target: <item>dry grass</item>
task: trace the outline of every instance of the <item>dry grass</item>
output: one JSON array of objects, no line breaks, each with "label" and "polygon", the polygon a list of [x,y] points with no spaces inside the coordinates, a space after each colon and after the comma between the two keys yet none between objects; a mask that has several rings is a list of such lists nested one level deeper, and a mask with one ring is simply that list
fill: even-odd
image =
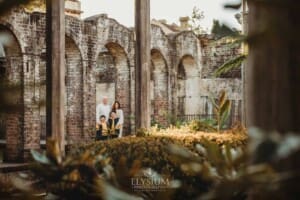
[{"label": "dry grass", "polygon": [[175,140],[180,140],[189,141],[193,143],[198,142],[202,143],[200,141],[204,139],[209,140],[215,142],[220,145],[225,144],[223,143],[228,143],[235,146],[236,145],[245,144],[247,141],[248,137],[246,133],[246,129],[241,126],[237,125],[233,129],[224,131],[220,133],[216,132],[206,132],[196,131],[198,132],[193,131],[188,127],[190,126],[183,126],[180,128],[171,127],[169,128],[160,130],[155,127],[152,127],[149,132],[149,136],[156,137],[164,137],[169,138]]}]

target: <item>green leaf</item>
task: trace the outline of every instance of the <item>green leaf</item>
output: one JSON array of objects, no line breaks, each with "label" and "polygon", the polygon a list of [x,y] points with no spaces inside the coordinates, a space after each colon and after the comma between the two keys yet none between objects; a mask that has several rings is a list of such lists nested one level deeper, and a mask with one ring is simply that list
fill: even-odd
[{"label": "green leaf", "polygon": [[221,116],[220,123],[220,127],[222,127],[227,119],[228,119],[230,112],[231,106],[231,102],[230,100],[226,100],[225,104],[222,107],[220,111],[220,118]]},{"label": "green leaf", "polygon": [[231,106],[231,101],[227,99],[224,104],[220,107],[220,116],[223,116],[226,112],[230,110]]},{"label": "green leaf", "polygon": [[211,93],[208,97],[211,102],[212,103],[214,107],[218,107],[218,105],[214,98],[213,99],[213,95]]},{"label": "green leaf", "polygon": [[213,73],[214,77],[219,77],[219,76],[232,70],[235,69],[239,68],[244,61],[246,60],[247,56],[245,55],[240,55],[226,62],[221,66]]},{"label": "green leaf", "polygon": [[223,90],[222,89],[219,99],[219,106],[221,109],[224,104],[226,99],[226,92]]},{"label": "green leaf", "polygon": [[35,150],[31,150],[31,154],[35,161],[36,161],[43,164],[50,164],[50,160],[48,158],[45,154],[42,154]]}]

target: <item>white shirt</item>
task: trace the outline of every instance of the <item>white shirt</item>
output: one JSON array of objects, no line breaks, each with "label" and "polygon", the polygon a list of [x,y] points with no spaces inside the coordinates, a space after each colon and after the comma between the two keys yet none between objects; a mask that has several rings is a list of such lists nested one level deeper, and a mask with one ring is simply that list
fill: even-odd
[{"label": "white shirt", "polygon": [[124,117],[123,110],[119,109],[118,110],[117,108],[116,113],[119,119],[118,124],[123,125],[124,123]]},{"label": "white shirt", "polygon": [[98,104],[96,108],[96,121],[98,121],[101,115],[104,115],[106,117],[106,121],[108,120],[110,111],[111,111],[111,106],[108,104],[104,105],[103,103],[99,104]]}]

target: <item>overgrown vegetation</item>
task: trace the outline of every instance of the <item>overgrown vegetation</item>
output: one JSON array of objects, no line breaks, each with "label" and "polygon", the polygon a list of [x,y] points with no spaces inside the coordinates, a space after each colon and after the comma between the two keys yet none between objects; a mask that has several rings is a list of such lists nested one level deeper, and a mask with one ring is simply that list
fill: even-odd
[{"label": "overgrown vegetation", "polygon": [[[128,137],[90,143],[89,145],[79,146],[74,145],[69,147],[70,153],[64,158],[60,153],[58,145],[55,141],[49,140],[47,144],[47,151],[43,152],[31,151],[35,161],[31,167],[35,175],[39,185],[46,189],[50,195],[60,199],[136,199],[137,196],[146,199],[178,199],[195,198],[200,194],[207,192],[212,182],[189,171],[184,161],[194,159],[199,163],[195,165],[199,167],[200,163],[207,162],[210,158],[199,153],[200,144],[207,146],[213,145],[213,148],[219,148],[224,145],[241,152],[247,140],[247,135],[243,132],[236,134],[229,133],[220,135],[215,133],[192,132],[188,126],[182,126],[180,129],[176,128],[158,129],[156,126],[149,130],[139,130],[137,134],[140,137]],[[163,177],[168,178],[168,187],[161,191],[149,191],[145,190],[137,191],[133,190],[131,180],[135,177],[140,177],[143,172],[150,169],[156,173],[158,177]],[[8,195],[12,195],[9,191],[20,194],[22,190],[14,190],[13,184],[6,186],[11,189],[6,191]],[[27,190],[23,192],[30,191],[35,194],[34,189]],[[185,156],[185,160],[177,156]]]},{"label": "overgrown vegetation", "polygon": [[[275,195],[277,199],[299,199],[299,193],[287,193],[288,189],[294,181],[300,180],[298,170],[284,164],[284,160],[294,158],[300,151],[300,136],[291,135],[281,136],[277,133],[271,133],[267,134],[257,129],[250,130],[251,139],[247,149],[245,143],[248,137],[242,133],[230,135],[218,138],[224,134],[188,133],[188,127],[185,129],[173,129],[171,134],[166,130],[160,131],[150,130],[150,135],[146,137],[129,137],[93,143],[85,146],[71,147],[73,151],[65,157],[60,156],[56,142],[51,141],[46,153],[32,152],[35,162],[32,169],[37,176],[41,184],[46,186],[48,190],[58,198],[69,199],[139,199],[255,199],[272,199]],[[147,178],[162,177],[167,177],[170,181],[169,187],[161,191],[133,190],[132,185],[132,178],[146,175],[151,167],[153,175]]]},{"label": "overgrown vegetation", "polygon": [[209,119],[205,119],[195,120],[190,123],[190,128],[195,131],[216,132],[214,131],[220,132],[223,127],[224,129],[225,124],[227,121],[230,115],[231,105],[231,103],[229,99],[227,99],[227,95],[225,91],[223,90],[222,90],[217,100],[215,100],[211,95],[210,98],[211,102],[212,102],[214,114],[215,118]]},{"label": "overgrown vegetation", "polygon": [[219,67],[214,71],[214,75],[215,77],[219,77],[223,74],[225,74],[231,71],[231,70],[238,69],[246,59],[248,57],[245,55],[239,55],[227,61]]},{"label": "overgrown vegetation", "polygon": [[213,25],[211,31],[212,35],[213,33],[214,35],[217,39],[219,39],[226,36],[238,36],[240,34],[238,30],[234,29],[231,28],[224,24],[220,24],[219,20],[213,20]]}]

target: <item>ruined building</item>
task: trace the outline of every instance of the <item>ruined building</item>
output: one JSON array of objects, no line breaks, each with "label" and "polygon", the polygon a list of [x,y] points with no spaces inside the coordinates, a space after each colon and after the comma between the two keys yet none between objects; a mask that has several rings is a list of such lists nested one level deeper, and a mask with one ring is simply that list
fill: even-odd
[{"label": "ruined building", "polygon": [[[66,67],[66,75],[65,79],[66,87],[66,125],[65,130],[67,141],[74,143],[91,140],[90,135],[94,133],[96,110],[96,104],[100,103],[102,95],[108,96],[110,101],[119,100],[124,111],[125,117],[125,134],[130,135],[134,129],[135,98],[135,49],[134,51],[135,41],[134,29],[125,27],[104,14],[93,16],[83,20],[79,17],[80,13],[77,1],[70,1],[66,9],[66,53],[65,57]],[[176,116],[181,119],[212,115],[213,111],[209,96],[217,96],[221,89],[225,89],[232,104],[230,123],[239,120],[241,111],[241,95],[242,97],[240,71],[227,74],[222,78],[214,78],[211,73],[226,60],[241,52],[239,46],[233,47],[228,47],[226,38],[215,40],[208,36],[197,36],[193,32],[171,26],[162,21],[153,21],[151,28],[151,82],[152,120],[165,126],[169,119]],[[4,33],[12,38],[10,45],[0,44],[0,70],[1,81],[10,84],[17,83],[22,89],[14,95],[13,101],[21,105],[22,109],[4,114],[0,117],[1,145],[5,150],[5,160],[22,160],[28,153],[29,149],[38,149],[45,138],[45,106],[44,102],[46,95],[46,63],[45,56],[46,52],[45,35],[45,12],[28,12],[22,8],[16,8],[6,15],[0,17],[0,34]]]}]

